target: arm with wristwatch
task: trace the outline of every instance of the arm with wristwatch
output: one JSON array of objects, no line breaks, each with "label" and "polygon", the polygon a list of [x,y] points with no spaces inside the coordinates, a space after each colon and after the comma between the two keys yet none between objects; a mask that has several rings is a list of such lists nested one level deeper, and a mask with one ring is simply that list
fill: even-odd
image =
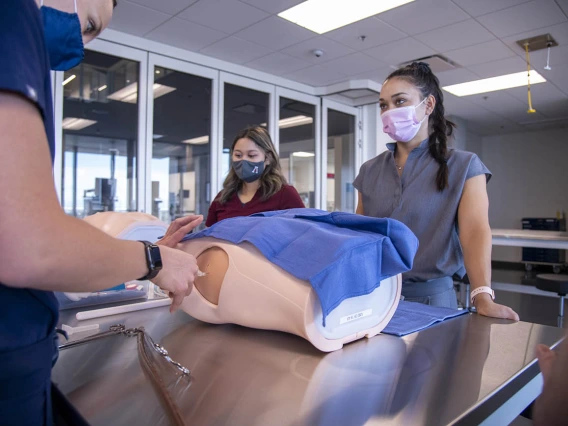
[{"label": "arm with wristwatch", "polygon": [[[9,287],[68,292],[85,292],[96,291],[146,276],[150,273],[145,248],[140,242],[116,239],[90,225],[84,221],[67,215],[61,207],[54,188],[49,150],[43,123],[37,108],[30,102],[19,96],[7,93],[0,93],[0,126],[3,130],[3,136],[0,140],[0,149],[11,154],[0,166],[0,189],[4,202],[0,223],[0,282]],[[182,227],[159,242],[162,267],[151,281],[173,296],[172,310],[176,309],[191,291],[197,270],[197,264],[194,257],[174,248],[175,238],[187,230]],[[198,225],[192,221],[185,228]]]},{"label": "arm with wristwatch", "polygon": [[479,175],[466,181],[458,210],[459,235],[464,255],[465,266],[471,285],[471,292],[470,301],[479,314],[490,317],[509,319],[519,321],[519,315],[508,307],[494,302],[495,297],[494,292],[491,288],[491,258],[492,236],[488,218],[488,209],[489,205],[486,187],[486,175]]}]

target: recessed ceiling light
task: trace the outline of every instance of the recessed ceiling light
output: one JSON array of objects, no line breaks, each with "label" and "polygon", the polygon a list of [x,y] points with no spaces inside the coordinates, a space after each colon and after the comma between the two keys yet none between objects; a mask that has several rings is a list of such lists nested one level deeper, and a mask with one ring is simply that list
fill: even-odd
[{"label": "recessed ceiling light", "polygon": [[[295,116],[279,120],[279,128],[284,129],[282,128],[287,128],[305,125],[313,123],[313,119],[314,118],[302,115],[297,115],[299,116]],[[260,126],[267,127],[267,123],[261,123]]]},{"label": "recessed ceiling light", "polygon": [[[444,90],[457,96],[466,96],[518,87],[527,86],[528,82],[526,71],[516,73],[478,80],[443,87]],[[530,85],[546,82],[546,80],[537,72],[531,69],[530,74]]]},{"label": "recessed ceiling light", "polygon": [[293,127],[310,124],[313,123],[313,118],[311,117],[306,116],[302,115],[297,115],[299,116],[296,116],[279,120],[279,128],[286,128]]},{"label": "recessed ceiling light", "polygon": [[305,158],[314,157],[315,155],[314,153],[306,152],[293,152],[292,154],[293,156]]},{"label": "recessed ceiling light", "polygon": [[415,0],[308,0],[300,4],[282,12],[278,16],[310,30],[318,34],[322,34],[369,17],[414,1]]},{"label": "recessed ceiling light", "polygon": [[207,144],[209,141],[209,136],[201,136],[203,137],[199,137],[191,139],[183,140],[182,143],[185,143],[197,145]]},{"label": "recessed ceiling light", "polygon": [[77,75],[73,74],[63,81],[62,85],[64,86],[76,78],[76,76]]},{"label": "recessed ceiling light", "polygon": [[81,130],[98,122],[97,121],[79,118],[71,117],[66,117],[62,122],[62,128],[66,130]]},{"label": "recessed ceiling light", "polygon": [[[135,82],[107,96],[108,99],[130,103],[137,103],[137,96],[138,86],[137,82]],[[155,83],[153,86],[153,95],[154,99],[176,90],[176,88],[171,87]]]}]

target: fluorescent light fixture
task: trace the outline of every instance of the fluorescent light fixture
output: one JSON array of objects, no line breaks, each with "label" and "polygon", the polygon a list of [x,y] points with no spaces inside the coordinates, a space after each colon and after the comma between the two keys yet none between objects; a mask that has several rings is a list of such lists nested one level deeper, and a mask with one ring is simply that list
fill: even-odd
[{"label": "fluorescent light fixture", "polygon": [[153,134],[153,140],[159,139],[163,137],[163,135],[157,134]]},{"label": "fluorescent light fixture", "polygon": [[318,34],[322,34],[347,25],[414,1],[415,0],[307,0],[300,4],[282,12],[278,16],[310,30]]},{"label": "fluorescent light fixture", "polygon": [[288,128],[293,127],[310,124],[313,123],[313,118],[302,115],[298,115],[300,116],[296,116],[279,120],[279,128]]},{"label": "fluorescent light fixture", "polygon": [[63,81],[62,85],[64,86],[76,78],[76,75],[73,74]]},{"label": "fluorescent light fixture", "polygon": [[107,87],[107,85],[104,85],[100,87],[96,90],[98,90],[100,92],[106,89]]},{"label": "fluorescent light fixture", "polygon": [[[135,82],[107,96],[107,98],[114,100],[119,101],[130,103],[137,103],[137,96],[138,84]],[[176,90],[176,88],[171,87],[155,83],[153,86],[153,91],[154,99]]]},{"label": "fluorescent light fixture", "polygon": [[[525,86],[527,85],[527,74],[526,70],[521,72],[473,81],[443,87],[444,90],[456,96],[466,96],[483,93],[496,91]],[[537,72],[531,69],[530,74],[530,85],[546,82],[546,80]]]},{"label": "fluorescent light fixture", "polygon": [[295,152],[291,154],[296,157],[300,157],[305,158],[314,157],[315,155],[314,153],[304,152]]},{"label": "fluorescent light fixture", "polygon": [[[302,115],[296,116],[279,120],[279,128],[287,128],[305,125],[313,123],[313,118]],[[267,127],[267,123],[261,123],[260,126]]]},{"label": "fluorescent light fixture", "polygon": [[199,137],[191,139],[183,140],[182,143],[194,144],[195,145],[207,144],[209,141],[209,136],[201,136],[203,137]]},{"label": "fluorescent light fixture", "polygon": [[70,117],[66,117],[62,122],[62,128],[66,130],[81,130],[94,124],[98,122],[97,121],[79,118]]}]

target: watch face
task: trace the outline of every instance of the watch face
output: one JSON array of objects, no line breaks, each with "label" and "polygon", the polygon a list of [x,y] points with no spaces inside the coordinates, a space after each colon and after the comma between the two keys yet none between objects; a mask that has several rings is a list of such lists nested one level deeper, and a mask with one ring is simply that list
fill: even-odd
[{"label": "watch face", "polygon": [[162,269],[162,265],[163,266],[159,247],[155,245],[153,245],[149,247],[149,249],[150,257],[152,262],[153,268],[154,270],[158,270]]}]

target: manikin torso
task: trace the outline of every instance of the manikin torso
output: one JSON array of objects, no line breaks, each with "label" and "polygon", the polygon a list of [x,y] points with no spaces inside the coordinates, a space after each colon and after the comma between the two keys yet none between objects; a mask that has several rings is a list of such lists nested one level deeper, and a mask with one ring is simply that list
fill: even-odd
[{"label": "manikin torso", "polygon": [[248,243],[234,244],[213,238],[206,237],[182,242],[178,248],[196,256],[199,269],[208,275],[196,278],[194,292],[183,301],[182,309],[195,318],[212,323],[233,323],[254,328],[284,331],[303,337],[323,351],[331,351],[341,348],[343,344],[363,337],[371,337],[382,331],[394,313],[400,296],[400,280],[398,276],[386,280],[370,295],[347,299],[327,317],[325,328],[318,299],[309,282],[297,278],[267,260],[255,247]]}]

